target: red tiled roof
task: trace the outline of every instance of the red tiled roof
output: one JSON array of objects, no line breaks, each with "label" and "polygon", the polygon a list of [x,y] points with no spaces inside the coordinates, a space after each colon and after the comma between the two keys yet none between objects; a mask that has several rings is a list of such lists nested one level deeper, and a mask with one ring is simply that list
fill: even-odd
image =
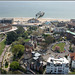
[{"label": "red tiled roof", "polygon": [[70,53],[70,58],[73,60],[75,60],[75,53]]}]

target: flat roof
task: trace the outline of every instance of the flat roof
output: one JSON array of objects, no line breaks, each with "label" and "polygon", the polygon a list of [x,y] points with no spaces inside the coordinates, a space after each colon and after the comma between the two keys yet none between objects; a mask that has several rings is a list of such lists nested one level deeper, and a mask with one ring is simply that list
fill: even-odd
[{"label": "flat roof", "polygon": [[34,60],[36,60],[40,57],[33,57]]},{"label": "flat roof", "polygon": [[36,54],[33,56],[38,57],[42,54],[38,53],[34,53]]},{"label": "flat roof", "polygon": [[69,63],[69,62],[65,57],[57,59],[53,58],[54,57],[49,57],[47,61],[47,62],[57,64],[61,63],[59,64],[65,63]]}]

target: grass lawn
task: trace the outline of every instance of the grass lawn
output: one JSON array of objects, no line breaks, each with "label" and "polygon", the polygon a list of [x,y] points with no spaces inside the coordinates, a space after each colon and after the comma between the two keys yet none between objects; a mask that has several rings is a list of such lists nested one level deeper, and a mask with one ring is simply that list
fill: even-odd
[{"label": "grass lawn", "polygon": [[0,34],[0,39],[2,36],[2,34]]},{"label": "grass lawn", "polygon": [[6,39],[4,39],[0,44],[0,56],[2,54],[3,50],[5,47],[5,43]]},{"label": "grass lawn", "polygon": [[65,43],[58,43],[60,44],[56,44],[52,47],[53,51],[57,45],[58,46],[60,47],[60,51],[58,52],[63,52],[64,50]]},{"label": "grass lawn", "polygon": [[75,74],[75,72],[71,72],[68,74]]},{"label": "grass lawn", "polygon": [[27,42],[31,39],[25,39],[25,42]]}]

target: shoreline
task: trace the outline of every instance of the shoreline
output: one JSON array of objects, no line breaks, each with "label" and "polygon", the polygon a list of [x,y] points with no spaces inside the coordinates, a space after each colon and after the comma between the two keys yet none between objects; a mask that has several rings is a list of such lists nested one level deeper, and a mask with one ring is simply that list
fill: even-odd
[{"label": "shoreline", "polygon": [[[47,21],[52,21],[56,20],[61,21],[70,21],[70,19],[60,18],[39,18],[38,20],[42,22]],[[0,17],[0,19],[5,18],[9,19],[13,18],[14,20],[15,21],[19,21],[17,20],[22,21],[26,21],[32,18],[36,18],[34,17]]]}]

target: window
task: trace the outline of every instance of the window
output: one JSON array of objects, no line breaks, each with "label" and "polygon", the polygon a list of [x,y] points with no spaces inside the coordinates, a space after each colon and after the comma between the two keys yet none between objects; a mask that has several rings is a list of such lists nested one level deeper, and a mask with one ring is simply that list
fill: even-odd
[{"label": "window", "polygon": [[51,63],[47,62],[47,66],[50,66],[50,64]]}]

